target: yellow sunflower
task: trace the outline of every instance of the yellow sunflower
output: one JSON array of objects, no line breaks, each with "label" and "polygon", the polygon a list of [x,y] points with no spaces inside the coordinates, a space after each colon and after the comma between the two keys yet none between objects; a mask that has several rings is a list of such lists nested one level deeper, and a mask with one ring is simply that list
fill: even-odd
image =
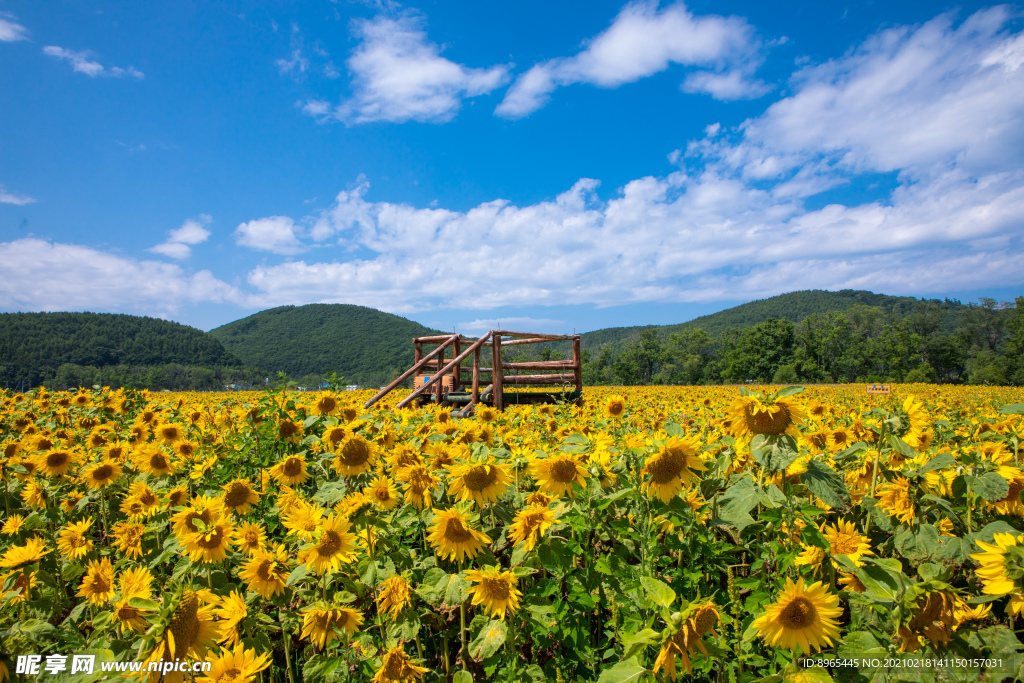
[{"label": "yellow sunflower", "polygon": [[362,490],[363,494],[375,505],[385,510],[390,510],[395,508],[399,502],[399,493],[393,481],[389,478],[385,476],[378,476],[373,479],[368,486]]},{"label": "yellow sunflower", "polygon": [[174,474],[177,468],[171,457],[167,455],[159,445],[146,443],[136,446],[133,450],[130,457],[136,468],[142,472],[154,476],[162,476]]},{"label": "yellow sunflower", "polygon": [[671,436],[661,447],[660,451],[647,459],[641,475],[647,478],[642,485],[642,489],[646,494],[657,497],[663,502],[667,503],[684,488],[697,482],[698,478],[693,470],[702,471],[707,470],[697,455],[700,450],[700,441],[696,438],[679,439]]},{"label": "yellow sunflower", "polygon": [[322,650],[333,640],[339,639],[341,631],[345,631],[350,637],[358,631],[363,621],[363,615],[357,611],[348,608],[337,606],[328,606],[319,604],[302,610],[303,623],[300,636],[304,640],[308,640]]},{"label": "yellow sunflower", "polygon": [[260,495],[254,488],[247,478],[243,479],[235,479],[222,487],[224,493],[222,497],[222,502],[226,508],[233,509],[236,514],[246,514],[251,510],[254,503],[258,502]]},{"label": "yellow sunflower", "polygon": [[213,611],[218,618],[217,624],[219,631],[217,642],[228,646],[237,645],[242,637],[238,627],[248,614],[245,602],[245,597],[237,591],[233,591],[228,595],[223,597]]},{"label": "yellow sunflower", "polygon": [[288,457],[270,469],[270,474],[278,483],[288,486],[300,485],[309,480],[310,476],[307,470],[307,465],[305,459],[297,455],[293,455]]},{"label": "yellow sunflower", "polygon": [[46,549],[46,544],[43,538],[37,536],[27,539],[24,546],[12,546],[7,549],[0,560],[0,568],[16,570],[37,562],[52,551]]},{"label": "yellow sunflower", "polygon": [[112,545],[127,557],[132,558],[140,558],[142,554],[142,540],[145,529],[144,524],[129,522],[118,522],[111,530],[111,534],[113,541]]},{"label": "yellow sunflower", "polygon": [[401,482],[405,485],[404,500],[418,510],[422,510],[432,505],[432,490],[440,481],[433,476],[428,468],[421,464],[413,464],[398,468],[395,472],[395,477],[397,481]]},{"label": "yellow sunflower", "polygon": [[508,471],[508,466],[497,464],[493,462],[470,463],[448,466],[449,478],[449,495],[460,501],[473,501],[480,506],[496,501],[507,489],[511,480]]},{"label": "yellow sunflower", "polygon": [[86,572],[76,596],[85,598],[95,605],[101,605],[113,598],[115,590],[114,581],[114,571],[109,558],[103,558],[99,560],[93,560],[88,563]]},{"label": "yellow sunflower", "polygon": [[376,460],[376,447],[374,443],[369,441],[357,434],[350,434],[339,444],[333,463],[334,468],[340,475],[349,477],[364,473],[372,468]]},{"label": "yellow sunflower", "polygon": [[489,536],[473,528],[465,515],[453,508],[446,510],[434,510],[435,522],[433,526],[428,529],[428,539],[442,558],[446,557],[460,562],[466,557],[475,557],[479,550],[493,541]]},{"label": "yellow sunflower", "polygon": [[264,653],[257,655],[255,650],[246,648],[241,644],[237,644],[232,651],[225,651],[211,662],[210,670],[203,676],[197,679],[198,683],[250,683],[258,678],[257,674],[270,665],[270,653]]},{"label": "yellow sunflower", "polygon": [[519,511],[510,526],[508,532],[508,537],[516,546],[523,543],[525,552],[532,551],[544,533],[556,520],[556,514],[545,505],[531,505]]},{"label": "yellow sunflower", "polygon": [[380,586],[377,599],[378,609],[381,613],[387,613],[393,619],[397,618],[404,608],[410,604],[410,587],[407,581],[400,575],[395,575],[383,581]]},{"label": "yellow sunflower", "polygon": [[256,522],[251,522],[247,521],[237,526],[234,542],[237,547],[246,555],[251,556],[265,548],[266,540],[266,532],[263,526]]},{"label": "yellow sunflower", "polygon": [[2,527],[0,527],[0,531],[6,535],[11,536],[16,535],[24,527],[25,519],[22,515],[17,514],[13,514],[8,517],[5,520]]},{"label": "yellow sunflower", "polygon": [[605,413],[608,417],[617,418],[621,417],[624,413],[626,408],[626,399],[622,396],[617,394],[609,397],[605,403]]},{"label": "yellow sunflower", "polygon": [[483,605],[484,610],[488,612],[492,618],[505,619],[506,610],[514,614],[519,604],[519,599],[522,594],[515,586],[518,581],[517,577],[510,571],[502,572],[499,567],[488,567],[481,570],[467,570],[466,575],[473,585],[466,591],[473,595],[472,605]]},{"label": "yellow sunflower", "polygon": [[286,588],[289,575],[291,571],[287,551],[283,545],[278,545],[274,551],[257,551],[250,559],[246,561],[238,575],[246,584],[248,590],[255,592],[267,599],[282,592]]},{"label": "yellow sunflower", "polygon": [[585,490],[587,486],[586,478],[590,476],[583,464],[575,456],[565,453],[558,453],[545,458],[536,460],[531,463],[530,472],[536,478],[538,486],[540,492],[561,496],[567,493],[572,497],[576,497],[573,487],[574,482],[578,484]]},{"label": "yellow sunflower", "polygon": [[864,536],[860,535],[853,523],[840,519],[835,526],[827,525],[823,531],[831,546],[831,552],[833,556],[845,555],[858,566],[862,565],[860,558],[866,555],[872,555],[870,540]]},{"label": "yellow sunflower", "polygon": [[756,619],[752,624],[768,645],[793,650],[799,647],[805,654],[832,645],[832,640],[840,637],[836,619],[844,611],[838,605],[838,597],[831,595],[821,582],[816,582],[806,587],[802,578],[795,583],[788,577],[785,586],[777,601],[767,607],[765,613]]},{"label": "yellow sunflower", "polygon": [[234,523],[228,516],[217,516],[206,525],[206,529],[188,533],[179,539],[187,551],[192,562],[201,562],[210,564],[226,560],[227,552],[234,543],[236,532]]},{"label": "yellow sunflower", "polygon": [[910,524],[914,522],[917,516],[914,501],[910,492],[910,481],[898,475],[894,480],[881,487],[878,492],[878,505],[889,515],[897,517],[903,523]]},{"label": "yellow sunflower", "polygon": [[109,485],[118,479],[121,474],[121,468],[119,464],[115,462],[105,460],[86,468],[79,476],[91,489],[100,489]]},{"label": "yellow sunflower", "polygon": [[1024,575],[1020,550],[1024,545],[1024,535],[1015,536],[1008,533],[995,533],[993,537],[994,545],[981,541],[977,541],[978,546],[985,552],[969,555],[981,565],[975,572],[983,583],[983,593],[987,595],[1004,595],[1022,590],[1017,577]]},{"label": "yellow sunflower", "polygon": [[732,436],[741,436],[761,434],[766,435],[777,435],[787,434],[798,438],[801,434],[796,426],[806,418],[806,413],[799,403],[788,398],[778,398],[772,401],[763,399],[753,394],[737,397],[729,408]]},{"label": "yellow sunflower", "polygon": [[88,554],[93,547],[93,540],[87,536],[94,519],[91,517],[76,523],[69,524],[58,534],[57,546],[63,556],[73,560],[79,559]]},{"label": "yellow sunflower", "polygon": [[412,659],[405,653],[403,648],[401,644],[389,650],[383,657],[381,666],[373,678],[371,683],[410,683],[421,678],[429,669],[414,664]]},{"label": "yellow sunflower", "polygon": [[350,562],[355,556],[355,545],[356,535],[349,532],[351,525],[346,518],[332,514],[322,521],[317,532],[317,537],[315,543],[299,552],[298,561],[316,573],[322,575],[330,571],[337,571],[343,562]]},{"label": "yellow sunflower", "polygon": [[165,623],[156,625],[160,629],[152,647],[148,652],[142,666],[142,671],[149,671],[149,683],[180,683],[184,678],[183,674],[168,667],[168,673],[162,673],[165,663],[171,664],[188,659],[193,660],[204,658],[208,647],[212,645],[217,634],[217,627],[212,618],[213,606],[202,604],[198,593],[186,590],[172,596],[168,606],[168,618]]}]

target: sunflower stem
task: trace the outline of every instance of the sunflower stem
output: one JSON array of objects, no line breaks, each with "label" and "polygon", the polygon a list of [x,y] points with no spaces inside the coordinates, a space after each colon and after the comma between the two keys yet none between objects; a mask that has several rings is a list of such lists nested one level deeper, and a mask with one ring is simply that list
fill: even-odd
[{"label": "sunflower stem", "polygon": [[[465,598],[460,604],[460,635],[461,649],[460,654],[463,670],[468,670],[467,658],[466,631],[466,617]],[[459,573],[462,574],[463,564],[463,559],[459,560]]]},{"label": "sunflower stem", "polygon": [[108,533],[107,510],[105,495],[105,488],[101,486],[100,488],[101,508],[100,508],[104,533],[103,544],[108,545]]},{"label": "sunflower stem", "polygon": [[290,648],[290,635],[285,628],[285,624],[283,610],[279,610],[279,621],[281,625],[285,653],[287,673],[289,683],[294,683],[291,661]]},{"label": "sunflower stem", "polygon": [[[875,453],[869,497],[874,498],[878,472],[881,449],[884,440],[886,423],[883,420],[881,427],[879,438],[879,443]],[[871,524],[871,517],[869,513],[865,526],[865,536],[869,536]]]}]

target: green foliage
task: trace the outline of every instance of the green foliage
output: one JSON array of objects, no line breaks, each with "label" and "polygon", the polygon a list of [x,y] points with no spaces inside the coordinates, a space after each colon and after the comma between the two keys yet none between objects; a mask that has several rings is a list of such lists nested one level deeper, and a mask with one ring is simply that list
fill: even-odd
[{"label": "green foliage", "polygon": [[329,372],[336,372],[356,384],[377,384],[388,381],[413,363],[412,337],[440,334],[409,320],[369,308],[342,304],[312,304],[298,307],[285,306],[267,310],[211,330],[209,334],[223,343],[225,347],[249,365],[273,372],[283,371],[291,377],[310,375],[326,376]]},{"label": "green foliage", "polygon": [[197,329],[169,321],[130,315],[86,313],[0,313],[0,386],[28,388],[45,382],[57,388],[100,385],[179,389],[218,388],[249,375],[238,358],[226,350],[218,340]]}]

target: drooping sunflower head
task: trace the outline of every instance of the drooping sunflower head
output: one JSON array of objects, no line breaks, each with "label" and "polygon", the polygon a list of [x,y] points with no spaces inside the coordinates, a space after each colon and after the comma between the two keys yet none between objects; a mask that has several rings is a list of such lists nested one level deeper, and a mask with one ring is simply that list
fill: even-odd
[{"label": "drooping sunflower head", "polygon": [[900,650],[904,652],[916,652],[922,644],[921,638],[925,638],[931,642],[933,646],[947,645],[957,621],[955,615],[956,596],[948,590],[932,590],[924,592],[915,599],[907,618],[903,619],[898,632],[901,639]]},{"label": "drooping sunflower head", "polygon": [[372,679],[372,683],[412,683],[421,678],[429,669],[414,664],[412,659],[405,653],[403,647],[399,644],[384,655],[381,666]]},{"label": "drooping sunflower head", "polygon": [[[154,625],[143,639],[141,651],[147,653],[141,671],[161,671],[164,662],[174,662],[188,657],[199,658],[206,654],[208,646],[212,645],[219,631],[213,619],[213,606],[203,604],[198,593],[180,585],[165,598],[160,612],[154,619]],[[168,668],[169,674],[150,674],[150,682],[175,683],[183,681],[183,675]]]},{"label": "drooping sunflower head", "polygon": [[694,472],[707,470],[697,455],[700,450],[700,441],[694,437],[683,439],[672,437],[662,444],[658,453],[648,458],[641,473],[646,479],[642,487],[645,493],[656,496],[663,502],[667,503],[684,488],[698,482],[698,477]]},{"label": "drooping sunflower head", "polygon": [[531,505],[518,512],[508,531],[508,536],[514,545],[524,544],[524,548],[527,552],[532,551],[544,533],[556,520],[556,512],[551,510],[546,505]]},{"label": "drooping sunflower head", "polygon": [[396,618],[411,601],[410,588],[409,584],[402,575],[394,575],[381,583],[377,600],[379,610],[390,615],[392,619]]},{"label": "drooping sunflower head", "polygon": [[977,545],[985,552],[973,554],[969,556],[981,565],[975,572],[983,583],[983,592],[987,595],[1004,595],[1021,592],[1024,587],[1024,535],[1015,536],[1008,533],[995,533],[993,545],[983,541],[977,541]]},{"label": "drooping sunflower head", "polygon": [[340,638],[340,632],[344,631],[350,636],[357,632],[363,621],[363,615],[355,610],[340,606],[318,603],[311,607],[302,610],[303,623],[300,637],[304,640],[309,640],[322,650],[332,641]]},{"label": "drooping sunflower head", "polygon": [[404,497],[406,502],[410,504],[418,510],[428,507],[432,504],[432,490],[438,484],[438,480],[427,467],[421,464],[414,464],[401,467],[395,473],[396,479],[405,485]]}]

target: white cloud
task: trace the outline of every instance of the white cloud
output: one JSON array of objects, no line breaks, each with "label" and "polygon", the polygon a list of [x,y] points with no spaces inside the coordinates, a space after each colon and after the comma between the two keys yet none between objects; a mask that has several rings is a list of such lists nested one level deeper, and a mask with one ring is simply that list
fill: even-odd
[{"label": "white cloud", "polygon": [[165,242],[151,248],[148,250],[171,258],[182,259],[189,257],[191,252],[190,246],[205,242],[211,234],[204,226],[209,224],[213,220],[208,214],[202,214],[196,219],[188,219],[179,228],[169,231],[168,238]]},{"label": "white cloud", "polygon": [[394,17],[382,15],[373,19],[354,22],[354,32],[361,42],[346,64],[353,77],[354,96],[328,114],[313,100],[302,110],[322,120],[334,119],[352,123],[379,121],[402,122],[413,120],[424,122],[444,122],[454,117],[461,107],[461,99],[486,94],[507,82],[508,66],[500,65],[484,69],[472,68],[451,61],[441,56],[439,47],[428,39],[420,18],[407,14]]},{"label": "white cloud", "polygon": [[0,42],[11,42],[23,40],[28,40],[29,31],[23,26],[18,24],[13,14],[6,12],[0,12]]},{"label": "white cloud", "polygon": [[[543,318],[521,317],[508,317],[499,319],[479,319],[469,322],[458,322],[455,328],[464,333],[480,333],[492,330],[505,330],[516,331],[527,330],[539,332],[552,331],[563,331],[566,321]],[[442,328],[435,325],[438,329]]]},{"label": "white cloud", "polygon": [[509,118],[521,118],[542,107],[556,88],[574,83],[587,83],[611,89],[644,78],[668,68],[670,64],[713,67],[714,71],[699,72],[686,80],[686,92],[706,92],[719,99],[736,99],[759,96],[767,91],[765,84],[750,79],[750,72],[758,66],[757,45],[751,26],[741,18],[712,15],[694,16],[681,2],[659,10],[657,0],[648,0],[626,4],[608,29],[591,40],[584,50],[571,57],[555,59],[536,65],[518,78],[496,110],[497,115]]},{"label": "white cloud", "polygon": [[[500,306],[588,304],[606,306],[632,303],[752,299],[804,288],[863,288],[894,293],[922,295],[1024,283],[1024,110],[1024,71],[1016,57],[1023,33],[1009,31],[1009,11],[999,8],[978,12],[956,27],[946,15],[920,26],[885,30],[839,59],[799,71],[792,82],[792,94],[734,130],[708,125],[705,137],[687,146],[685,171],[633,180],[608,202],[596,197],[597,181],[584,179],[552,200],[522,207],[498,198],[463,212],[369,200],[366,180],[339,194],[330,209],[307,219],[310,239],[360,256],[332,262],[293,261],[254,268],[246,278],[261,306],[324,300],[356,303],[398,312],[447,308],[484,310]],[[894,173],[897,188],[868,200],[808,208],[807,197],[866,174]]]},{"label": "white cloud", "polygon": [[242,223],[236,228],[234,235],[236,243],[253,249],[286,255],[299,253],[305,250],[296,234],[296,228],[292,219],[280,216],[273,216]]},{"label": "white cloud", "polygon": [[131,259],[83,246],[50,242],[32,237],[0,243],[0,308],[7,310],[47,311],[78,310],[132,311],[149,314],[174,314],[185,305],[206,302],[243,304],[245,299],[238,290],[204,270],[190,275],[174,264]]},{"label": "white cloud", "polygon": [[303,54],[303,39],[299,28],[296,24],[292,24],[291,33],[291,42],[292,50],[290,59],[279,59],[274,62],[282,75],[291,75],[297,79],[301,79],[309,68],[309,61]]},{"label": "white cloud", "polygon": [[42,51],[48,55],[69,62],[75,72],[82,73],[90,77],[102,76],[115,78],[130,77],[140,80],[144,78],[144,73],[131,66],[124,68],[115,66],[108,68],[91,58],[93,53],[87,50],[77,52],[56,46],[45,46]]},{"label": "white cloud", "polygon": [[7,191],[3,185],[0,185],[0,203],[3,203],[17,205],[24,205],[35,202],[38,200],[26,195],[18,195],[11,192]]}]

